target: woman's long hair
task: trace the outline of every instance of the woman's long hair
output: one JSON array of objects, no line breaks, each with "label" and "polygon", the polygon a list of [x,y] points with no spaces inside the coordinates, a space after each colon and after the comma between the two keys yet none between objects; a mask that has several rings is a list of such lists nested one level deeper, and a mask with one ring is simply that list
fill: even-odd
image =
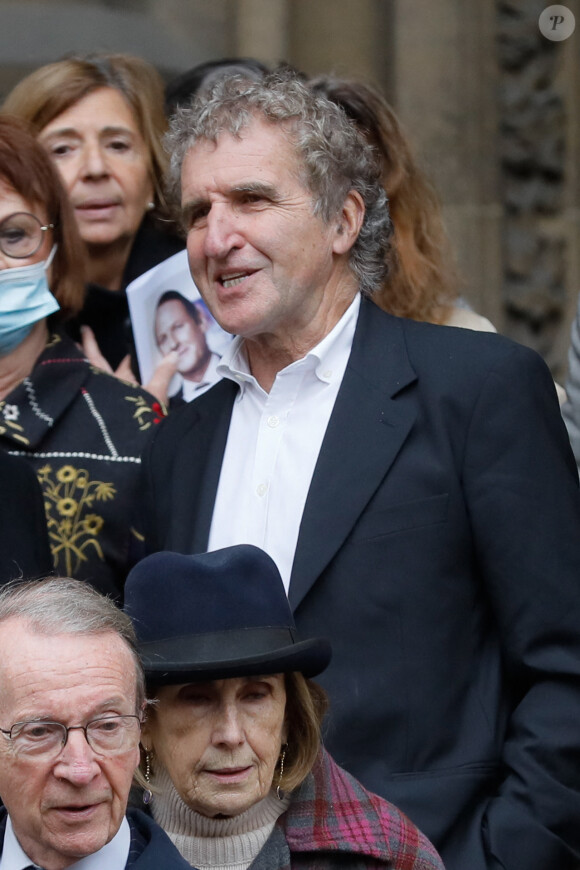
[{"label": "woman's long hair", "polygon": [[366,83],[320,75],[309,82],[312,88],[343,108],[380,154],[383,170],[383,184],[389,200],[389,208],[393,226],[391,241],[389,272],[386,280],[372,297],[387,313],[441,324],[447,319],[458,295],[459,280],[449,240],[444,227],[440,204],[436,192],[418,165],[397,116],[380,91]]}]

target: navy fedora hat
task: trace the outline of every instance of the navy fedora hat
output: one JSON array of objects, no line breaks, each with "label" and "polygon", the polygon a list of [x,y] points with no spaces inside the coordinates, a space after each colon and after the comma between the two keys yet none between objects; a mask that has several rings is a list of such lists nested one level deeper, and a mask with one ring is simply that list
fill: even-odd
[{"label": "navy fedora hat", "polygon": [[330,643],[322,638],[300,640],[278,569],[269,555],[253,545],[238,545],[198,555],[184,555],[172,552],[157,552],[140,561],[128,574],[124,594],[124,609],[131,619],[137,635],[138,646],[147,680],[154,684],[174,684],[194,681],[298,671],[310,678],[324,670],[331,659]]}]

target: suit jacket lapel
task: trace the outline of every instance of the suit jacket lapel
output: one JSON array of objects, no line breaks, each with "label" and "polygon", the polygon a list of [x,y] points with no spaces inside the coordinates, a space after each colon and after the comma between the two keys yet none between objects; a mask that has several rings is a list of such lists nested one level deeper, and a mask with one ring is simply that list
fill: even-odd
[{"label": "suit jacket lapel", "polygon": [[363,299],[350,358],[329,423],[314,472],[303,514],[290,583],[289,598],[294,610],[343,543],[370,499],[381,483],[412,427],[416,414],[409,406],[399,407],[394,399],[397,393],[416,379],[406,351],[402,322],[383,313],[372,303]]},{"label": "suit jacket lapel", "polygon": [[210,449],[208,450],[206,463],[200,491],[199,502],[200,508],[194,525],[193,552],[203,552],[207,550],[213,512],[231,418],[233,403],[238,393],[239,386],[228,379],[224,384],[224,390],[227,394],[227,398],[221,404],[215,418],[215,424]]},{"label": "suit jacket lapel", "polygon": [[[189,430],[179,443],[182,453],[181,459],[178,463],[181,476],[181,484],[175,491],[183,497],[183,502],[175,505],[176,527],[175,532],[179,537],[177,546],[185,552],[199,553],[207,550],[211,521],[231,416],[233,403],[238,391],[238,385],[225,378],[191,405],[191,413],[196,415]],[[195,461],[191,461],[191,449],[195,450]]]}]

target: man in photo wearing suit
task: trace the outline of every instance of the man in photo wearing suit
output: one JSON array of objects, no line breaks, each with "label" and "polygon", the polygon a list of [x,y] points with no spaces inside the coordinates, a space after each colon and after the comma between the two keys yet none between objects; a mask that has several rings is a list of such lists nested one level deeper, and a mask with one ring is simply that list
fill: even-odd
[{"label": "man in photo wearing suit", "polygon": [[436,844],[449,870],[573,870],[580,862],[580,502],[576,471],[550,372],[537,354],[502,337],[399,319],[383,313],[368,297],[383,279],[389,228],[388,212],[374,155],[339,110],[288,74],[253,83],[230,78],[217,83],[174,121],[170,139],[175,192],[180,198],[192,276],[214,318],[235,337],[217,369],[224,379],[193,404],[161,423],[143,463],[143,523],[147,549],[195,553],[246,542],[267,550],[281,570],[299,632],[328,635],[334,650],[333,662],[321,680],[332,701],[325,746],[364,785],[399,805]]},{"label": "man in photo wearing suit", "polygon": [[137,810],[126,812],[127,798],[139,756],[140,728],[145,706],[143,673],[135,649],[135,638],[130,621],[114,604],[87,584],[67,578],[52,579],[5,585],[0,592],[0,797],[4,806],[0,810],[0,869],[5,870],[61,870],[65,868],[121,870],[185,870],[189,867],[163,832],[149,817]]}]

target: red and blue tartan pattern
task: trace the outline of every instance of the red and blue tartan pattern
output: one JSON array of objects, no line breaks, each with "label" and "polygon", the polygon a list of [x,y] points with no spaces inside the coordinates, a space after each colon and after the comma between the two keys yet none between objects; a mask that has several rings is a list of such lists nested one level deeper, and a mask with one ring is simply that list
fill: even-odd
[{"label": "red and blue tartan pattern", "polygon": [[[409,819],[391,803],[368,791],[354,778],[338,766],[323,749],[310,775],[293,795],[288,810],[280,819],[291,856],[291,866],[308,866],[311,870],[334,867],[391,868],[398,870],[444,870],[442,862],[434,847]],[[307,860],[305,853],[310,853]]]}]

